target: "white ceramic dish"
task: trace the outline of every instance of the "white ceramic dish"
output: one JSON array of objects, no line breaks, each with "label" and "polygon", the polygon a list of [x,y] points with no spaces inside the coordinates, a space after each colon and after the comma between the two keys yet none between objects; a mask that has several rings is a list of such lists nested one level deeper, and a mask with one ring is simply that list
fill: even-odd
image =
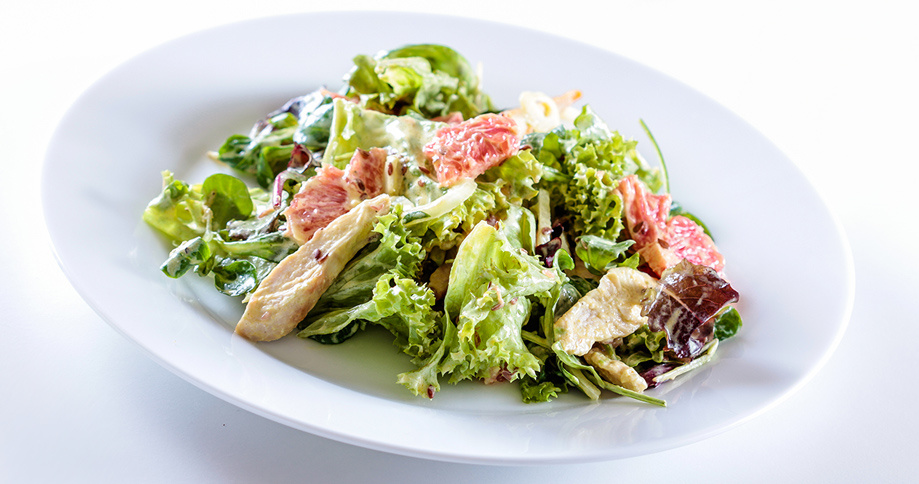
[{"label": "white ceramic dish", "polygon": [[[44,214],[60,263],[75,287],[102,318],[172,371],[203,389],[252,412],[308,432],[365,447],[419,457],[474,463],[568,463],[625,457],[659,451],[706,438],[757,415],[802,386],[829,356],[844,331],[851,306],[854,273],[847,245],[833,217],[793,164],[762,136],[725,109],[672,79],[611,53],[568,40],[507,26],[455,18],[389,13],[330,13],[271,18],[231,25],[179,39],[136,57],[103,78],[84,94],[63,119],[48,150],[42,181]],[[639,140],[645,158],[657,159],[638,122],[648,122],[667,157],[674,197],[707,222],[726,256],[733,285],[742,293],[743,332],[722,346],[717,362],[649,393],[669,401],[664,410],[610,395],[596,404],[572,393],[548,404],[524,405],[515,386],[447,385],[432,401],[412,396],[393,379],[411,365],[380,334],[368,333],[337,347],[291,338],[269,344],[253,344],[232,333],[242,305],[213,291],[209,281],[192,276],[173,282],[157,270],[170,247],[140,219],[141,211],[160,188],[160,170],[171,169],[181,178],[196,182],[217,168],[204,154],[292,97],[322,85],[337,88],[354,55],[422,41],[447,44],[484,66],[485,88],[500,105],[511,106],[522,89],[558,93],[576,87],[611,127]],[[400,25],[399,29],[376,29],[377,25]]]}]

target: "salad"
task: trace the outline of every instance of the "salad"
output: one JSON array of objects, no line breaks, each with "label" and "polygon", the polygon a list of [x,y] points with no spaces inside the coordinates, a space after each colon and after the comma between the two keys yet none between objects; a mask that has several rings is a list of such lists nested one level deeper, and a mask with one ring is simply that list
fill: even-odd
[{"label": "salad", "polygon": [[671,199],[663,157],[647,127],[641,123],[661,160],[654,168],[636,151],[637,142],[609,128],[587,104],[577,108],[582,93],[573,90],[555,97],[523,91],[519,106],[499,109],[482,89],[478,73],[464,57],[447,46],[422,44],[357,57],[338,92],[322,88],[292,99],[254,124],[248,134],[233,134],[210,156],[223,168],[194,185],[164,170],[162,190],[146,207],[142,218],[175,245],[160,269],[172,279],[191,273],[212,278],[217,290],[246,304],[235,332],[253,341],[268,342],[293,334],[317,344],[342,344],[374,324],[386,329],[416,368],[393,377],[415,395],[433,398],[443,383],[477,379],[489,384],[516,382],[526,403],[548,401],[575,388],[594,401],[607,391],[663,407],[665,402],[643,392],[711,361],[720,343],[736,334],[743,324],[734,304],[739,297],[726,278],[723,259],[704,223]]}]

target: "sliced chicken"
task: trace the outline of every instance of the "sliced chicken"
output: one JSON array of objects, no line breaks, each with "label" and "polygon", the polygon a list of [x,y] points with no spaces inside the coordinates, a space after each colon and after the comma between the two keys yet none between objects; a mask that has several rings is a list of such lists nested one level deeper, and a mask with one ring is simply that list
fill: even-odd
[{"label": "sliced chicken", "polygon": [[584,357],[589,364],[594,367],[602,378],[607,381],[632,391],[641,392],[645,390],[648,386],[646,381],[635,370],[619,360],[612,359],[601,351],[592,348]]},{"label": "sliced chicken", "polygon": [[609,270],[602,278],[598,287],[590,291],[555,322],[556,338],[566,353],[579,356],[588,353],[595,342],[608,342],[632,333],[642,325],[647,323],[647,317],[642,315],[642,309],[649,290],[657,286],[657,280],[642,272],[626,267],[620,267]]},{"label": "sliced chicken", "polygon": [[334,219],[326,226],[316,231],[297,251],[281,261],[261,283],[252,296],[241,319],[236,326],[237,333],[253,341],[270,341],[278,339],[290,333],[309,312],[345,266],[372,238],[372,229],[379,216],[387,213],[390,207],[390,197],[384,194],[361,203],[346,213]]}]

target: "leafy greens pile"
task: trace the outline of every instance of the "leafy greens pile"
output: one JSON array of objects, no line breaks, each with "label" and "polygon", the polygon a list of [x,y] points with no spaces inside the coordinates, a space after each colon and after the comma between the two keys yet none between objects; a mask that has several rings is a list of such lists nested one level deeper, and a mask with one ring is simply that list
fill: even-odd
[{"label": "leafy greens pile", "polygon": [[[443,380],[453,383],[474,378],[489,383],[518,381],[524,402],[547,401],[575,387],[595,400],[603,389],[662,406],[662,401],[610,382],[583,358],[566,353],[557,343],[555,321],[598,285],[599,277],[613,267],[641,268],[644,262],[624,229],[623,201],[616,187],[624,176],[635,175],[652,191],[660,191],[668,183],[659,170],[650,168],[638,154],[635,142],[610,129],[588,106],[569,125],[524,136],[518,153],[474,178],[445,189],[433,178],[422,148],[451,115],[467,119],[496,110],[469,63],[451,48],[435,45],[416,45],[353,59],[355,65],[338,94],[322,89],[291,100],[256,123],[247,135],[232,135],[212,156],[234,170],[238,176],[216,173],[195,186],[176,179],[171,172],[163,172],[163,190],[146,208],[143,218],[176,244],[161,269],[172,278],[191,272],[212,277],[218,290],[228,295],[248,297],[277,264],[299,247],[287,234],[284,212],[301,186],[327,164],[344,170],[355,151],[383,147],[401,159],[404,190],[393,199],[392,209],[376,221],[373,240],[352,258],[298,327],[298,336],[327,344],[341,344],[372,324],[392,332],[395,346],[408,355],[418,368],[398,376],[398,381],[415,394],[433,397]],[[643,308],[649,321],[627,337],[597,344],[607,358],[625,363],[652,386],[709,360],[720,341],[735,335],[742,322],[730,305],[737,293],[711,271],[684,261],[662,273],[660,287]]]}]

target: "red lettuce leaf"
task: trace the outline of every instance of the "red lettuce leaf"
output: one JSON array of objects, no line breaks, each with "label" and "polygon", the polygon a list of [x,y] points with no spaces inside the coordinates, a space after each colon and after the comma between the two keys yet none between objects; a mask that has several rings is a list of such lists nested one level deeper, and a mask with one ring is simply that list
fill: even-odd
[{"label": "red lettuce leaf", "polygon": [[646,381],[649,389],[661,384],[653,379],[680,366],[679,364],[670,362],[652,365],[646,368],[646,369],[639,371],[639,375]]},{"label": "red lettuce leaf", "polygon": [[666,331],[668,350],[677,358],[690,359],[698,355],[706,343],[712,339],[714,330],[714,317],[728,304],[738,301],[740,295],[714,269],[684,261],[666,270],[661,276],[660,285],[655,296],[650,303],[645,306],[644,311],[649,318],[648,325],[652,331]]}]

